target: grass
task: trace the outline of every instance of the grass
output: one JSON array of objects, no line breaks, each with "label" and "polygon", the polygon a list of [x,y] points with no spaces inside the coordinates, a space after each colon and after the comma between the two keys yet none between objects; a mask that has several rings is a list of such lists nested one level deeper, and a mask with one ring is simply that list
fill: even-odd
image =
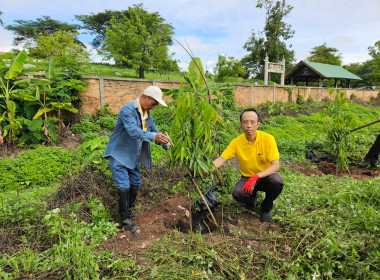
[{"label": "grass", "polygon": [[[78,63],[78,73],[83,76],[115,77],[116,78],[134,78],[138,79],[139,77],[135,70],[126,68],[119,67],[114,65],[98,63]],[[162,73],[147,71],[145,73],[145,79],[156,80],[166,80],[181,81],[185,81],[183,75],[180,73],[174,72],[166,73]],[[31,73],[44,72],[48,65],[48,61],[40,60],[36,61],[32,59],[27,59],[26,64],[34,65],[35,66],[24,67],[23,72],[26,74]],[[56,71],[59,72],[62,70],[62,67],[56,66]]]},{"label": "grass", "polygon": [[[270,242],[260,249],[245,244],[231,237],[211,242],[199,233],[184,234],[174,230],[153,243],[147,254],[138,256],[132,255],[121,257],[99,249],[98,245],[115,234],[116,228],[106,208],[95,198],[85,205],[80,203],[55,209],[48,208],[47,199],[56,190],[63,187],[60,180],[40,180],[43,176],[27,166],[37,162],[42,170],[44,161],[58,169],[49,169],[49,179],[52,171],[61,174],[60,163],[66,170],[73,155],[60,152],[58,157],[50,155],[58,152],[53,148],[46,148],[24,155],[22,164],[19,159],[7,159],[3,174],[21,165],[23,173],[14,173],[22,189],[4,190],[0,195],[3,202],[0,206],[0,232],[14,235],[18,237],[14,250],[1,255],[0,264],[0,279],[35,278],[42,275],[62,279],[287,279],[379,279],[380,248],[380,202],[380,178],[359,181],[349,177],[337,178],[329,175],[323,177],[309,176],[283,168],[279,171],[285,183],[284,190],[275,203],[272,219],[282,230],[270,233]],[[299,115],[295,117],[272,116],[263,123],[262,129],[275,135],[283,160],[303,161],[306,148],[325,152],[324,137],[326,128],[318,113],[309,116]],[[109,177],[108,162],[100,160],[116,117],[102,111],[92,117],[86,117],[73,130],[82,134],[85,143],[74,152],[77,165],[75,171],[79,173],[82,166],[91,166]],[[239,175],[239,170],[229,166],[222,175],[230,187],[219,193],[222,206],[238,213],[241,207],[231,198],[231,191]],[[355,141],[359,144],[356,151],[350,151],[352,161],[362,158],[374,140],[374,135],[379,132],[378,126],[370,126],[358,133]],[[231,107],[225,114],[227,127],[219,131],[224,146],[239,133],[237,118],[241,108]],[[379,109],[368,109],[355,104],[346,107],[351,113],[360,115],[360,123],[379,117]],[[166,108],[152,111],[159,129],[167,130],[170,113]],[[91,217],[87,222],[78,218],[78,209],[88,209]],[[155,164],[164,159],[160,149],[152,149]],[[209,177],[202,186],[209,185]],[[240,225],[245,226],[243,221],[237,221]],[[31,174],[24,178],[22,174]]]}]

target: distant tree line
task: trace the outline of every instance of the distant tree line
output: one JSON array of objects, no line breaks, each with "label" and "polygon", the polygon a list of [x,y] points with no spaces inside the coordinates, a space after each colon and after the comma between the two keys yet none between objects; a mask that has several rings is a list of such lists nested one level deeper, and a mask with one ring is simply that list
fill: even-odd
[{"label": "distant tree line", "polygon": [[[144,78],[145,71],[156,71],[160,73],[179,72],[178,61],[173,59],[174,53],[169,53],[169,46],[173,44],[174,27],[163,19],[158,12],[148,12],[141,4],[130,6],[127,10],[114,11],[108,10],[94,14],[74,16],[82,24],[70,24],[53,19],[48,16],[44,16],[35,20],[15,20],[13,24],[4,27],[15,34],[14,43],[15,47],[21,45],[28,50],[30,55],[42,58],[56,57],[58,64],[61,60],[65,65],[74,64],[78,61],[85,61],[89,59],[89,55],[84,44],[78,40],[79,31],[94,36],[91,45],[98,53],[108,60],[112,59],[118,66],[135,69],[140,78]],[[294,66],[295,60],[295,55],[291,45],[286,42],[293,37],[295,33],[290,24],[286,23],[285,19],[291,12],[293,7],[287,4],[285,0],[257,0],[256,8],[265,10],[265,24],[262,30],[252,29],[252,33],[243,47],[248,53],[240,60],[228,55],[219,55],[217,64],[214,69],[214,75],[206,73],[219,82],[226,82],[238,79],[247,79],[262,80],[264,76],[264,59],[267,54],[270,62],[280,62],[284,56],[286,63],[286,72]],[[373,45],[368,48],[371,59],[362,63],[352,63],[343,67],[362,78],[362,81],[354,81],[352,86],[380,86],[380,40]],[[324,43],[311,49],[310,56],[304,58],[310,61],[342,66],[342,57],[337,48],[328,46]],[[279,75],[272,75],[272,81],[279,82]]]}]

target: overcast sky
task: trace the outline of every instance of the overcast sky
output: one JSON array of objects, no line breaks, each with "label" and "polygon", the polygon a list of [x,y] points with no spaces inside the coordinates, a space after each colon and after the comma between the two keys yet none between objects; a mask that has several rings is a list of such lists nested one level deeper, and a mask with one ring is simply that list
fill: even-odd
[{"label": "overcast sky", "polygon": [[[117,0],[36,0],[31,1],[21,0],[16,1],[0,0],[0,11],[4,12],[1,17],[5,25],[13,24],[16,19],[32,20],[45,15],[57,20],[70,23],[80,23],[75,20],[74,15],[85,15],[101,12],[106,9],[113,10],[125,10],[133,4],[143,3],[145,9],[151,12],[157,12],[169,23],[174,27],[175,38],[184,44],[188,44],[195,55],[201,58],[205,68],[210,70],[215,66],[219,53],[239,59],[247,54],[243,46],[251,36],[252,30],[262,31],[265,20],[265,10],[256,8],[257,0],[153,0],[139,1]],[[343,64],[366,61],[370,58],[368,54],[368,47],[380,40],[380,0],[285,0],[294,8],[285,20],[290,24],[295,32],[294,37],[287,42],[295,52],[297,62],[306,58],[313,47],[326,43],[328,47],[333,47],[338,49],[342,56]],[[9,51],[12,47],[13,34],[0,26],[0,51]],[[176,53],[175,58],[180,59],[180,65],[186,68],[190,58],[178,44],[174,43],[169,50]],[[78,38],[86,43],[92,41],[90,36],[82,36]]]}]

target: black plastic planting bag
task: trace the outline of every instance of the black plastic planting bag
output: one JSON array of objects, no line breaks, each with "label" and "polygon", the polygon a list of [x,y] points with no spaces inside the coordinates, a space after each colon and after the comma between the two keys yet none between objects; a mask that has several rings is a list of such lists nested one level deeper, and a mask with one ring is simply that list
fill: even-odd
[{"label": "black plastic planting bag", "polygon": [[[209,188],[203,195],[209,207],[212,208],[216,206],[220,203],[216,195],[218,189],[218,185],[216,184],[215,184]],[[207,210],[207,207],[205,203],[201,197],[200,200],[198,202],[199,205],[202,210]]]}]

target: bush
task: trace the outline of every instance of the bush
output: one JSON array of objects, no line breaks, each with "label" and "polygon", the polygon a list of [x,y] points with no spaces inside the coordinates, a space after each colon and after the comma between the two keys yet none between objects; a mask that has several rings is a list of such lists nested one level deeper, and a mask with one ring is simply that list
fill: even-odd
[{"label": "bush", "polygon": [[20,190],[25,188],[42,187],[46,186],[56,181],[64,175],[68,175],[71,171],[71,165],[73,165],[73,152],[62,148],[54,147],[41,147],[34,150],[30,150],[21,154],[16,159],[6,158],[0,160],[0,190]]}]

